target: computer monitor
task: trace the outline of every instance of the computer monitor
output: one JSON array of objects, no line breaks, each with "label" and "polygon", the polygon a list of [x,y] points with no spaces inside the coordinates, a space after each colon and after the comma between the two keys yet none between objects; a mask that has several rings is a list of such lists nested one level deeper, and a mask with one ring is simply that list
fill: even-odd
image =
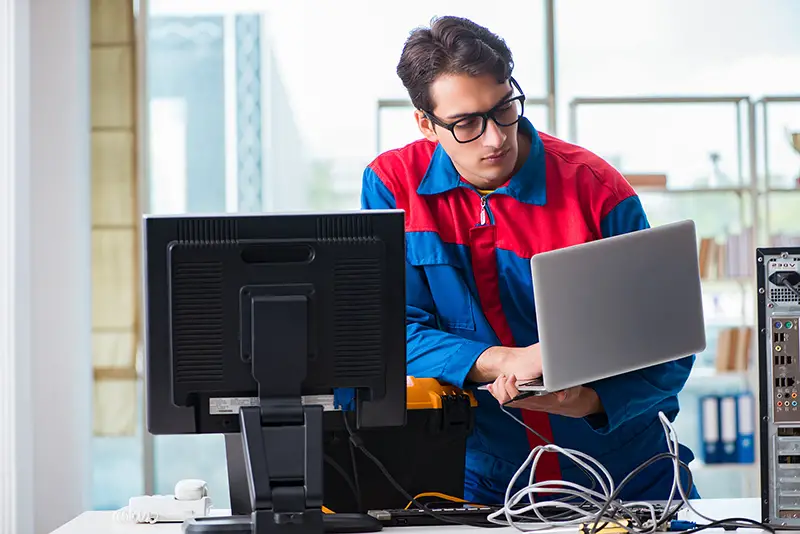
[{"label": "computer monitor", "polygon": [[403,426],[406,413],[405,256],[404,213],[398,209],[340,213],[190,216],[144,216],[144,245],[146,401],[147,428],[152,434],[241,433],[252,514],[248,516],[192,521],[190,532],[321,533],[323,496],[322,405],[303,403],[303,397],[330,394],[336,389],[354,392],[357,427]]}]

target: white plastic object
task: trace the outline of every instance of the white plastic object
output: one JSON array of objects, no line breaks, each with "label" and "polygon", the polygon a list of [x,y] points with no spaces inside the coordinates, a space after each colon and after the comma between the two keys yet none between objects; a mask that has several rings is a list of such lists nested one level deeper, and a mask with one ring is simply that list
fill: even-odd
[{"label": "white plastic object", "polygon": [[175,498],[182,501],[193,500],[198,500],[208,495],[207,486],[205,481],[197,479],[186,479],[178,482],[175,487],[174,494]]},{"label": "white plastic object", "polygon": [[210,516],[212,506],[205,481],[194,479],[180,480],[176,485],[174,495],[148,495],[129,498],[129,505],[120,511],[125,522],[147,523],[168,522],[182,522],[187,519]]}]

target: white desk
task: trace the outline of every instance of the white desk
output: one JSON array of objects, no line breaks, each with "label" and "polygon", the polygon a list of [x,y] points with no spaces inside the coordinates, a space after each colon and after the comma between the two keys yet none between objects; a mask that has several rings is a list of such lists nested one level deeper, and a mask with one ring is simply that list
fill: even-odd
[{"label": "white desk", "polygon": [[[127,524],[114,522],[114,512],[98,512],[86,512],[56,530],[53,534],[181,534],[181,523],[167,524]],[[723,519],[729,517],[739,517],[758,520],[760,516],[759,499],[709,499],[692,501],[692,505],[700,512],[714,519]],[[446,525],[433,527],[398,527],[390,529],[394,534],[402,534],[406,532],[410,534],[454,534],[477,531],[472,527],[467,527]],[[690,512],[686,515],[682,512],[680,518],[705,522],[701,519],[694,517]],[[757,529],[738,529],[738,533],[751,532],[764,532]],[[498,532],[519,532],[510,527],[506,529],[492,530]],[[558,532],[576,532],[576,528],[570,529],[557,529]],[[708,533],[721,532],[721,529],[708,529]],[[552,530],[543,532],[556,532]]]}]

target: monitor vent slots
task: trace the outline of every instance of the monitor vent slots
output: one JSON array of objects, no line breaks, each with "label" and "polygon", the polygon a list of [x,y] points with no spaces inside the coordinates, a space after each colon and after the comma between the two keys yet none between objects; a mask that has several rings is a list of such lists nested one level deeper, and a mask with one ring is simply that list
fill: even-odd
[{"label": "monitor vent slots", "polygon": [[222,264],[217,262],[187,263],[174,265],[171,293],[172,305],[172,335],[175,381],[181,383],[210,382],[221,381],[223,377],[223,315],[221,311],[223,294],[223,273]]},{"label": "monitor vent slots", "polygon": [[183,244],[204,245],[210,245],[229,243],[235,243],[238,239],[238,221],[234,219],[181,219],[178,223],[178,241]]},{"label": "monitor vent slots", "polygon": [[334,347],[336,354],[336,374],[343,376],[381,376],[383,372],[383,340],[380,334],[382,321],[379,295],[383,289],[381,274],[380,256],[370,258],[339,260],[334,267],[334,281],[335,305],[333,317],[335,342]]},{"label": "monitor vent slots", "polygon": [[320,240],[347,240],[358,241],[366,239],[374,239],[374,232],[371,223],[371,219],[367,216],[356,214],[349,214],[338,216],[320,217],[317,221],[317,235]]}]

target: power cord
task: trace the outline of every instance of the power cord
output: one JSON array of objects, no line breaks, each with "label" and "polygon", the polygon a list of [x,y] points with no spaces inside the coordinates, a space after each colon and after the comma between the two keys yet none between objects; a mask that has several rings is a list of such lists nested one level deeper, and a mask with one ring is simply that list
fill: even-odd
[{"label": "power cord", "polygon": [[783,285],[791,291],[798,299],[800,302],[800,290],[799,290],[789,282],[788,278],[783,280]]}]

